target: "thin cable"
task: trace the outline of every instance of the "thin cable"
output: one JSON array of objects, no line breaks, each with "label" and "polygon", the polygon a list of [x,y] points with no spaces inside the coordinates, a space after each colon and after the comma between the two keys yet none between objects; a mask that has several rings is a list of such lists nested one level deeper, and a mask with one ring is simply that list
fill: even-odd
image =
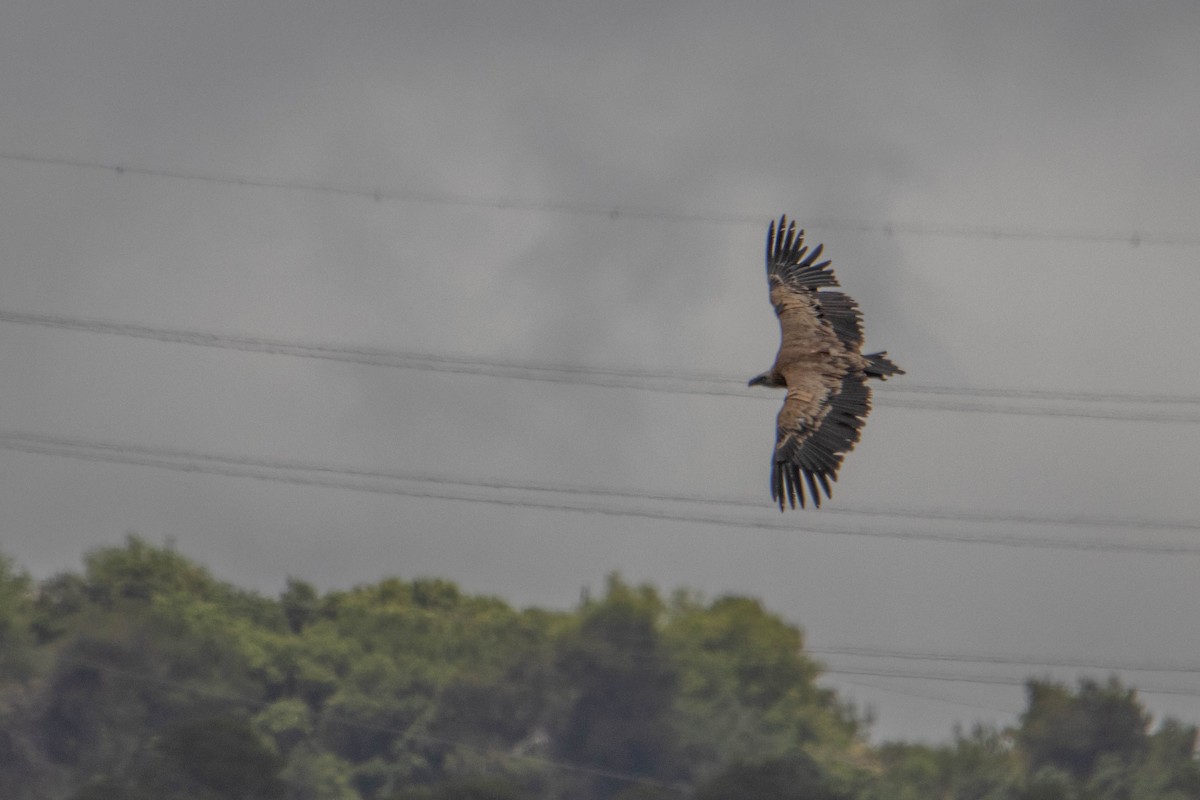
[{"label": "thin cable", "polygon": [[[85,452],[106,452],[173,461],[195,461],[279,471],[324,474],[376,480],[452,486],[457,488],[529,492],[580,497],[706,505],[736,509],[763,509],[762,499],[581,486],[573,484],[495,479],[482,480],[407,470],[389,470],[310,461],[223,454],[179,448],[99,441],[85,438],[52,436],[0,428],[0,441],[16,446],[75,449]],[[1013,525],[1018,524],[1061,527],[1154,530],[1200,533],[1200,522],[1177,520],[1069,515],[994,514],[943,509],[905,509],[850,506],[824,509],[823,514],[839,516]]]},{"label": "thin cable", "polygon": [[1064,408],[980,405],[966,402],[911,401],[885,395],[877,399],[877,405],[926,411],[933,410],[956,412],[1048,417],[1061,417],[1100,420],[1117,420],[1160,423],[1200,424],[1200,413],[1169,413],[1141,412],[1129,409],[1083,410]]},{"label": "thin cable", "polygon": [[[986,685],[1002,685],[1021,686],[1032,680],[1040,680],[1043,678],[1026,676],[1022,677],[987,675],[980,675],[968,672],[933,672],[914,670],[850,667],[840,668],[818,663],[819,676],[853,675],[903,679],[971,683]],[[630,662],[670,665],[678,660],[678,656],[666,648],[650,650],[638,645],[633,648],[621,650],[617,655]],[[1146,687],[1139,685],[1136,690],[1151,694],[1176,695],[1200,698],[1200,690],[1188,690],[1165,687]],[[808,655],[813,651],[805,650],[804,655]]]},{"label": "thin cable", "polygon": [[[823,673],[837,670],[813,656],[842,655],[875,659],[891,659],[929,661],[944,661],[969,664],[1008,665],[1031,667],[1069,667],[1094,671],[1149,672],[1200,674],[1200,662],[1159,663],[1106,660],[1088,660],[1060,657],[1031,657],[1026,654],[968,653],[904,651],[862,646],[822,647],[803,644],[798,652],[799,656]],[[662,637],[660,646],[649,647],[644,636],[605,632],[604,641],[622,646],[621,656],[665,663],[673,659],[691,659],[698,653],[708,653],[712,642],[688,637],[687,629],[673,629],[669,623],[662,623],[655,631]],[[441,624],[455,624],[468,618],[462,610],[438,608],[415,611]]]},{"label": "thin cable", "polygon": [[[773,214],[716,213],[691,213],[608,204],[538,200],[499,196],[481,197],[449,192],[387,190],[328,182],[294,181],[192,170],[176,170],[128,164],[123,165],[80,159],[8,152],[0,152],[0,159],[35,164],[97,170],[175,180],[193,181],[253,188],[328,194],[400,202],[595,216],[618,220],[623,218],[734,225],[760,225]],[[1027,240],[1117,243],[1136,247],[1144,244],[1189,247],[1200,246],[1200,237],[1174,232],[1145,233],[1135,230],[1126,233],[1075,229],[1026,228],[910,222],[875,223],[862,220],[824,218],[810,220],[807,227],[885,234],[992,240]]]},{"label": "thin cable", "polygon": [[[844,668],[846,669],[827,669],[824,674],[835,675],[849,675],[898,678],[929,681],[970,683],[984,685],[1024,686],[1031,678],[1017,678],[1006,676],[976,676],[960,673],[934,673],[900,670],[876,670]],[[1138,686],[1134,689],[1139,693],[1162,695],[1172,695],[1190,697],[1200,697],[1200,690],[1182,690],[1163,687],[1150,687]]]},{"label": "thin cable", "polygon": [[971,654],[936,652],[913,652],[864,647],[834,647],[822,648],[809,646],[804,650],[807,654],[822,656],[844,656],[888,660],[933,661],[961,663],[1076,668],[1098,670],[1200,674],[1200,663],[1168,663],[1086,660],[1066,658],[1038,658],[1016,655],[992,654]]},{"label": "thin cable", "polygon": [[1027,400],[1065,401],[1095,403],[1141,403],[1183,405],[1200,405],[1200,395],[1181,395],[1099,392],[1087,392],[1052,390],[985,387],[964,387],[935,384],[886,384],[890,392],[994,398],[1006,398]]},{"label": "thin cable", "polygon": [[[714,374],[665,370],[617,369],[558,364],[540,364],[392,350],[360,346],[327,344],[129,323],[73,316],[33,314],[0,309],[0,322],[111,335],[213,348],[355,363],[379,367],[467,374],[519,380],[596,386],[663,393],[756,398],[778,401],[778,396],[753,391],[739,379]],[[896,387],[885,383],[877,400],[878,405],[921,410],[1065,417],[1200,425],[1200,410],[1175,412],[1121,409],[1026,407],[975,402],[983,398],[1101,403],[1128,402],[1200,406],[1200,397],[1189,395],[1131,394],[1064,392],[1041,390],[989,389],[918,384]],[[926,399],[910,399],[897,394],[932,395]],[[960,395],[964,400],[942,399],[947,395]]]},{"label": "thin cable", "polygon": [[[972,672],[951,672],[857,667],[853,666],[839,667],[819,662],[812,662],[821,676],[856,675],[921,680],[934,680],[1003,685],[1021,685],[1035,678],[1025,677],[979,675]],[[625,640],[634,647],[620,651],[621,658],[648,663],[668,664],[679,657],[666,649],[648,649],[642,643],[643,639]],[[1160,687],[1144,689],[1149,693],[1182,695],[1200,697],[1200,690],[1194,691]],[[1074,661],[1080,668],[1111,671],[1122,668]],[[1038,661],[1024,662],[1012,661],[1023,666],[1055,666],[1054,663]],[[1192,669],[1151,669],[1151,671],[1192,673]],[[801,654],[806,658],[820,651],[805,647]],[[980,660],[978,663],[1001,663]],[[965,661],[974,661],[971,659],[954,659]]]},{"label": "thin cable", "polygon": [[465,484],[428,487],[397,485],[401,479],[380,480],[381,475],[366,471],[323,466],[310,470],[285,461],[269,467],[268,461],[224,456],[189,451],[186,457],[160,449],[117,443],[91,442],[9,432],[0,434],[0,449],[88,461],[119,463],[179,471],[402,496],[625,517],[753,529],[949,543],[1153,555],[1200,555],[1200,546],[1189,545],[1058,539],[1049,537],[988,534],[971,534],[885,530],[863,527],[813,525],[814,516],[772,520],[694,513],[584,501],[552,500],[481,494]]}]

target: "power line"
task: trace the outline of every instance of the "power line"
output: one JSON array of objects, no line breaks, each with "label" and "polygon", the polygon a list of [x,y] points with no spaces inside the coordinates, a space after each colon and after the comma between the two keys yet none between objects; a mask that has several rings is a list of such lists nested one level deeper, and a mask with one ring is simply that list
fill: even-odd
[{"label": "power line", "polygon": [[[0,159],[33,164],[96,170],[166,179],[202,182],[253,188],[328,194],[400,202],[608,217],[615,221],[623,218],[734,225],[760,225],[773,214],[717,213],[692,213],[609,204],[542,200],[501,196],[481,197],[458,193],[421,190],[387,190],[330,182],[286,180],[194,170],[169,169],[129,164],[116,164],[90,160],[0,151]],[[911,222],[878,223],[862,220],[825,218],[809,220],[808,227],[885,234],[992,240],[1030,240],[1117,243],[1132,246],[1148,245],[1200,247],[1200,237],[1176,232],[1145,233],[1138,231],[1120,232],[1057,228],[1032,228]]]},{"label": "power line", "polygon": [[[33,314],[0,309],[0,322],[104,334],[204,347],[354,363],[378,367],[466,374],[518,380],[572,384],[676,394],[779,399],[750,389],[740,379],[709,373],[662,370],[619,369],[560,364],[542,364],[394,350],[362,346],[317,343],[149,325],[63,315]],[[887,383],[877,401],[879,405],[922,410],[1065,417],[1187,424],[1200,424],[1200,411],[1155,411],[1126,408],[1097,408],[997,405],[979,400],[1025,400],[1082,403],[1145,403],[1200,407],[1200,396],[1182,395],[1059,392],[1048,390],[992,389],[914,384],[895,387]],[[907,399],[904,395],[929,396],[922,399]]]},{"label": "power line", "polygon": [[804,652],[814,655],[859,657],[871,659],[950,662],[959,663],[1028,666],[1057,667],[1136,672],[1152,672],[1200,674],[1200,663],[1168,663],[1091,660],[1064,658],[1038,658],[1019,655],[900,651],[866,647],[833,647],[821,648],[807,647]]},{"label": "power line", "polygon": [[[851,666],[841,667],[818,663],[820,676],[852,675],[917,680],[968,683],[987,685],[1022,686],[1032,680],[1056,680],[1049,677],[1017,677],[1009,675],[982,675],[977,673],[960,671],[956,672],[855,667]],[[646,648],[643,638],[623,640],[633,646],[619,650],[619,657],[631,661],[638,661],[646,663],[670,665],[681,657],[669,647]],[[1166,687],[1147,687],[1140,684],[1135,688],[1141,692],[1152,694],[1175,695],[1200,698],[1200,689],[1189,690]],[[1087,669],[1120,669],[1109,666],[1079,662],[1079,667]],[[1041,661],[1031,661],[1025,666],[1055,666]],[[1191,672],[1191,668],[1182,670],[1167,669],[1150,671],[1177,672]],[[809,656],[817,651],[805,647],[802,655]],[[606,641],[621,641],[623,637],[606,636]],[[995,663],[988,661],[981,661],[978,663]],[[960,659],[967,662],[974,659]],[[696,650],[694,641],[692,651]]]},{"label": "power line", "polygon": [[890,396],[889,389],[885,387],[883,396],[878,398],[877,405],[918,410],[931,410],[955,412],[1047,417],[1061,417],[1100,420],[1118,420],[1142,422],[1188,424],[1200,424],[1200,414],[1139,411],[1134,409],[1096,409],[1090,410],[1066,408],[987,405],[972,403],[968,401],[916,401]]},{"label": "power line", "polygon": [[1200,406],[1200,395],[1176,395],[1108,392],[1085,392],[1035,389],[991,388],[964,387],[934,384],[905,384],[895,385],[887,384],[891,392],[908,393],[1030,400],[1065,401],[1095,403],[1139,403]]},{"label": "power line", "polygon": [[[18,446],[77,449],[83,452],[106,453],[178,461],[198,461],[231,466],[279,471],[334,475],[365,479],[422,484],[445,485],[455,488],[526,492],[594,498],[675,503],[745,509],[760,509],[764,507],[761,499],[699,494],[685,494],[504,479],[469,479],[408,470],[391,470],[298,460],[209,453],[189,449],[107,442],[75,437],[61,437],[0,429],[0,442]],[[1164,519],[1051,514],[1038,515],[1015,513],[994,514],[946,509],[910,509],[850,506],[823,509],[823,515],[916,520],[926,522],[951,522],[980,524],[1033,525],[1062,527],[1155,530],[1200,533],[1200,522]]]},{"label": "power line", "polygon": [[[827,669],[825,674],[899,678],[927,681],[952,682],[993,685],[1022,686],[1029,682],[1030,678],[1019,678],[1008,676],[994,676],[972,675],[964,673],[935,673],[907,670],[878,670],[845,668],[845,669]],[[1171,695],[1191,697],[1200,697],[1200,690],[1183,690],[1166,687],[1151,687],[1137,686],[1136,691],[1140,693],[1162,695]]]},{"label": "power line", "polygon": [[[868,658],[951,661],[964,664],[1012,665],[1027,667],[1069,667],[1093,671],[1154,672],[1196,675],[1200,673],[1200,667],[1195,664],[1140,664],[1060,658],[1028,658],[1021,656],[954,654],[932,654],[885,650],[874,648],[824,648],[802,647],[802,655],[806,658],[823,654],[848,654],[857,656],[872,653]],[[928,672],[917,669],[910,670],[860,667],[852,665],[841,667],[822,662],[814,662],[822,675],[852,674],[917,679],[927,678],[973,682],[972,678],[980,677],[979,683],[999,683],[1017,685],[1029,679],[1010,676],[981,676],[972,672]],[[605,637],[610,641],[622,641],[631,647],[622,651],[621,656],[634,660],[667,663],[678,657],[670,652],[670,647],[653,649],[646,646],[642,638],[617,637],[610,634]],[[1194,692],[1168,689],[1154,691],[1200,696],[1200,691]]]},{"label": "power line", "polygon": [[[599,499],[540,499],[511,492],[499,495],[480,490],[510,487],[445,479],[428,480],[400,474],[323,465],[304,465],[300,462],[219,455],[190,450],[145,447],[126,443],[102,442],[0,430],[0,449],[97,462],[119,463],[186,472],[413,497],[625,517],[753,529],[919,541],[1151,555],[1200,555],[1200,545],[1062,539],[1032,535],[976,534],[883,529],[867,526],[814,524],[815,516],[787,519],[724,516],[633,505],[616,505]],[[600,490],[613,497],[648,500],[653,496]],[[565,493],[562,487],[542,486],[541,491]]]},{"label": "power line", "polygon": [[[1008,665],[1028,667],[1065,667],[1096,671],[1151,672],[1191,674],[1200,674],[1200,662],[1143,662],[1097,659],[1082,659],[1059,656],[1032,656],[1022,654],[910,651],[864,646],[815,646],[804,644],[798,652],[809,662],[813,656],[847,656],[890,660],[943,661],[967,664]],[[706,652],[711,643],[703,639],[679,638],[680,631],[687,637],[687,629],[672,629],[669,623],[660,623],[655,630],[662,637],[661,644],[650,646],[644,636],[607,632],[602,636],[606,642],[622,644],[621,656],[664,663],[684,657],[689,658],[700,652]],[[456,624],[468,619],[461,609],[423,609],[427,617],[442,624]],[[821,662],[815,662],[822,673],[838,672],[837,668]]]},{"label": "power line", "polygon": [[[897,650],[863,646],[815,646],[804,644],[799,652],[807,659],[829,656],[846,656],[879,660],[939,661],[965,664],[1007,665],[1027,667],[1063,667],[1094,671],[1151,672],[1200,675],[1200,662],[1142,662],[1096,659],[1081,659],[1058,656],[1040,657],[1023,654],[931,652]],[[631,637],[608,633],[605,638],[631,647],[623,655],[648,660],[667,660],[673,657],[670,653],[671,647],[679,647],[679,639],[667,636],[665,649],[647,648],[644,637],[636,636]],[[822,673],[840,673],[840,669],[823,661],[814,661]],[[441,620],[456,617],[457,611],[438,610],[432,614]],[[704,650],[705,642],[689,641],[690,649]]]}]

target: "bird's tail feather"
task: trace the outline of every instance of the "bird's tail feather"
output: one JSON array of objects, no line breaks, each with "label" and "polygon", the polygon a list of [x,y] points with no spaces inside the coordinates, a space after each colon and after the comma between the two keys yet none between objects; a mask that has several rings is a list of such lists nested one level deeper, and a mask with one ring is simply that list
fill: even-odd
[{"label": "bird's tail feather", "polygon": [[905,374],[904,370],[901,369],[888,358],[886,351],[872,354],[867,354],[864,356],[868,363],[865,369],[866,375],[884,380],[889,376]]}]

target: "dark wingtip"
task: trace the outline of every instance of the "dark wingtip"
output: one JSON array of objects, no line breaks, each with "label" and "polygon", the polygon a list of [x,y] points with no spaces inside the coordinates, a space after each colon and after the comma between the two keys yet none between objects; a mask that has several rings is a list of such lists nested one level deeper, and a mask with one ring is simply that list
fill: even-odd
[{"label": "dark wingtip", "polygon": [[773,461],[770,479],[770,491],[772,500],[777,503],[781,512],[787,509],[806,509],[810,500],[815,509],[821,509],[823,498],[832,499],[831,482],[838,480],[835,471],[810,470],[785,460]]},{"label": "dark wingtip", "polygon": [[804,477],[807,484],[814,503],[814,507],[820,509],[821,495],[818,489],[814,475],[811,471],[806,470],[804,473]]}]

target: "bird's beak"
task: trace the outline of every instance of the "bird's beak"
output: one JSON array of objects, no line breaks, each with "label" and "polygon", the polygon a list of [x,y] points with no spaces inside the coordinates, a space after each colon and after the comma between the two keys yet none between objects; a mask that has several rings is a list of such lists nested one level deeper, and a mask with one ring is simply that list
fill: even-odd
[{"label": "bird's beak", "polygon": [[763,373],[750,379],[748,382],[748,386],[756,386],[765,384],[767,379],[767,373]]}]

